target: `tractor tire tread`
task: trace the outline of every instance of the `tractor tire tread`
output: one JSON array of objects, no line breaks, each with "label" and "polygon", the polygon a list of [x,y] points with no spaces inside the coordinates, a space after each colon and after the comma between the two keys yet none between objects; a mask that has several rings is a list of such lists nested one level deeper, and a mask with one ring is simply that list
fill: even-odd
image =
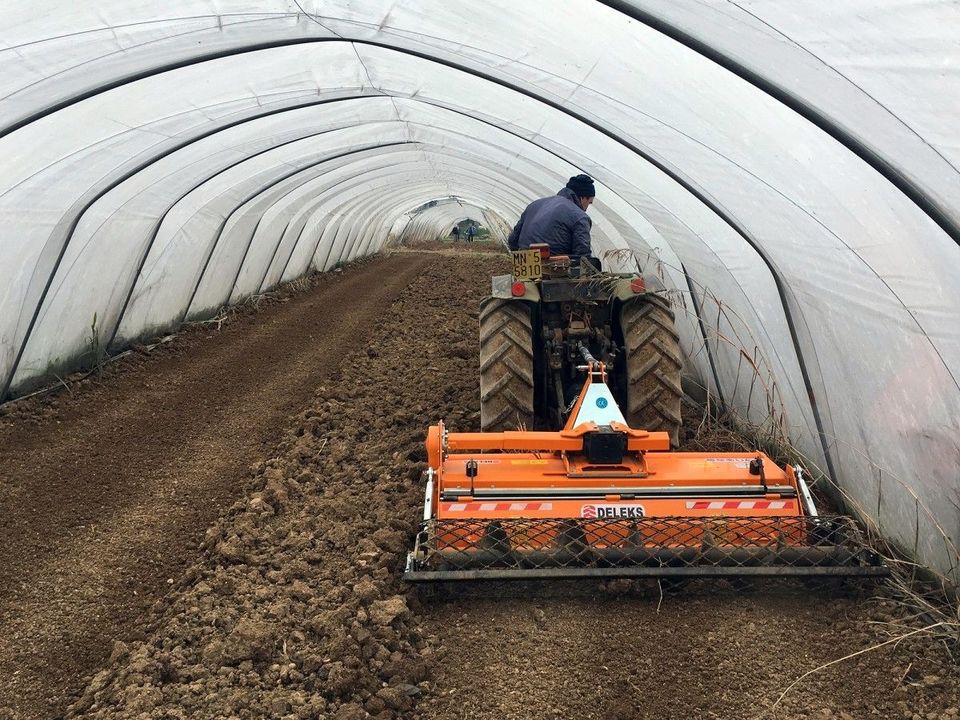
[{"label": "tractor tire tread", "polygon": [[681,386],[682,357],[679,344],[679,337],[674,326],[674,316],[667,299],[657,295],[646,295],[623,304],[620,317],[627,357],[626,369],[627,401],[625,416],[630,427],[651,431],[664,431],[670,434],[672,446],[677,447],[681,422],[681,403],[683,392]]},{"label": "tractor tire tread", "polygon": [[481,303],[479,320],[480,332],[480,381],[481,429],[487,433],[533,427],[534,417],[533,327],[529,308],[522,301],[488,298]]}]

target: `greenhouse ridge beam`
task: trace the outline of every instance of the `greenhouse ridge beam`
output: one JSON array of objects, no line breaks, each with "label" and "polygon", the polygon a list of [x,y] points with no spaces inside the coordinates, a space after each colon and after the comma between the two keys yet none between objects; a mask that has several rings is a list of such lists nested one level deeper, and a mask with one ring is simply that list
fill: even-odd
[{"label": "greenhouse ridge beam", "polygon": [[729,71],[780,102],[829,135],[869,165],[891,183],[960,246],[960,226],[940,204],[903,173],[881,153],[873,149],[851,132],[817,108],[772,80],[649,11],[641,9],[624,0],[597,0],[602,4],[635,20],[672,39]]}]

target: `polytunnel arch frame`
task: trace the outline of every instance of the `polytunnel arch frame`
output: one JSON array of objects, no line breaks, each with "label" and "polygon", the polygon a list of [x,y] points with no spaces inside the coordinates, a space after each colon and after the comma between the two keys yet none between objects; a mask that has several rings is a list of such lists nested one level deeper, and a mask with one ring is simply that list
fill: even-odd
[{"label": "polytunnel arch frame", "polygon": [[[518,93],[573,119],[589,127],[631,151],[679,185],[688,193],[703,204],[747,243],[767,267],[775,284],[813,414],[819,437],[830,474],[835,475],[831,455],[828,448],[821,414],[807,366],[808,359],[802,349],[796,324],[790,309],[789,292],[776,265],[746,228],[722,206],[672,167],[629,139],[618,134],[604,125],[562,105],[558,102],[507,80],[475,68],[411,48],[401,48],[382,41],[337,38],[292,38],[274,41],[256,46],[251,45],[200,55],[175,63],[169,63],[111,81],[72,100],[47,108],[32,119],[38,118],[105,91],[171,70],[225,57],[235,56],[261,50],[311,43],[344,43],[355,47],[359,45],[375,47],[441,65],[482,79]],[[7,393],[12,377],[12,373],[3,392]],[[358,58],[362,67],[362,58]]]},{"label": "polytunnel arch frame", "polygon": [[[109,347],[113,345],[127,306],[136,289],[136,282],[148,257],[152,246],[166,218],[178,203],[217,176],[254,158],[274,151],[280,148],[306,139],[333,132],[339,128],[329,128],[316,133],[312,133],[279,143],[245,156],[207,176],[190,187],[177,198],[171,202],[166,210],[158,217],[150,234],[150,238],[144,246],[141,258],[127,294],[125,300],[122,304],[112,331],[108,334],[106,346]],[[315,163],[320,164],[344,157],[389,147],[418,144],[411,141],[404,142],[381,144],[349,151],[328,157]],[[212,247],[198,277],[197,286],[198,288],[213,252]],[[197,287],[195,288],[187,305],[187,310],[184,314],[185,319],[193,302]],[[90,207],[105,195],[109,190],[90,203]],[[227,221],[225,220],[217,237],[217,241]],[[16,362],[11,373],[11,379],[16,370]],[[328,101],[340,103],[343,99]],[[276,111],[280,114],[291,110]],[[25,348],[26,342],[27,336],[24,343]]]},{"label": "polytunnel arch frame", "polygon": [[[286,181],[308,172],[315,167],[337,159],[388,148],[397,152],[408,152],[420,149],[418,142],[403,142],[363,148],[357,151],[324,158],[300,168],[293,173],[278,177],[266,185],[259,186],[258,190],[235,204],[225,220],[220,223],[219,229],[211,244],[207,254],[207,263],[214,254],[230,218],[245,211],[243,207],[253,202],[260,196]],[[241,292],[238,287],[239,279],[245,268],[247,256],[257,235],[260,219],[275,205],[288,195],[295,192],[305,184],[319,181],[323,175],[304,178],[303,182],[286,190],[268,205],[262,212],[258,212],[257,226],[250,234],[233,280],[230,284],[230,290],[224,302],[228,304],[248,295],[248,292]],[[197,290],[204,279],[203,273],[197,278],[192,295],[182,315],[180,322],[184,321],[191,315]],[[340,179],[339,182],[354,180],[361,182],[363,177],[371,171],[364,170]],[[262,278],[257,284],[259,291],[263,292],[263,283],[272,266],[272,262],[266,265]],[[392,174],[411,173],[402,165],[396,164],[396,169]],[[282,233],[277,240],[271,255],[275,256],[283,240]],[[355,237],[349,247],[349,254],[354,255]],[[386,156],[372,154],[365,160],[373,160]],[[349,168],[348,164],[337,169]],[[377,174],[378,179],[386,176]],[[296,248],[292,246],[291,255]],[[328,252],[334,252],[332,246]],[[201,311],[195,310],[194,315]],[[324,196],[320,201],[326,201]]]},{"label": "polytunnel arch frame", "polygon": [[[700,39],[693,33],[684,30],[667,19],[628,0],[599,0],[599,4],[638,22],[685,47],[740,78],[793,111],[829,135],[872,167],[912,201],[960,245],[960,229],[936,201],[898,170],[895,165],[813,105],[791,92],[781,84]],[[259,43],[248,43],[205,53],[199,53],[175,62],[170,62],[113,78],[108,81],[48,104],[41,109],[25,113],[0,129],[0,138],[48,115],[101,93],[158,73],[242,53],[315,42],[340,42],[369,44],[418,56],[480,75],[479,71],[409,48],[404,48],[385,42],[351,39],[327,28],[314,13],[310,13],[297,3],[298,13],[264,13],[260,20],[273,14],[272,19],[302,15],[335,37],[294,37]],[[25,88],[19,88],[13,95],[20,93]]]},{"label": "polytunnel arch frame", "polygon": [[626,0],[598,0],[599,3],[625,15],[668,37],[732,73],[795,112],[830,136],[874,169],[909,199],[960,246],[960,226],[939,203],[903,173],[890,161],[836,121],[780,84],[758,72],[665,19]]},{"label": "polytunnel arch frame", "polygon": [[[6,397],[13,382],[22,357],[69,244],[70,239],[87,211],[104,196],[160,160],[207,138],[256,120],[309,107],[316,107],[334,103],[380,97],[392,98],[396,96],[380,91],[369,91],[362,89],[355,94],[315,99],[306,102],[294,103],[277,108],[270,108],[218,124],[164,148],[161,152],[126,170],[105,185],[87,192],[93,196],[88,200],[77,203],[67,213],[72,216],[64,229],[64,217],[57,223],[51,234],[62,228],[59,233],[65,238],[53,263],[50,272],[38,299],[37,304],[3,386],[0,390],[0,397]],[[480,118],[474,119],[525,140],[519,133],[513,133],[507,128],[501,128]],[[421,99],[417,101],[457,113],[453,109]],[[125,84],[121,84],[87,94],[84,99]],[[162,74],[164,71],[143,74],[136,79]],[[110,345],[116,334],[116,328],[111,335]],[[179,67],[198,63],[181,63]],[[74,103],[65,103],[64,107]]]},{"label": "polytunnel arch frame", "polygon": [[[380,97],[417,102],[458,115],[464,115],[497,131],[508,134],[525,143],[529,144],[567,164],[577,167],[575,163],[554,150],[509,128],[498,125],[490,121],[440,103],[420,98],[408,98],[381,91],[374,92],[362,90],[354,94],[323,98],[303,103],[296,103],[251,114],[215,126],[171,146],[120,176],[101,190],[81,208],[75,211],[68,230],[64,232],[65,242],[52,268],[47,284],[38,301],[35,317],[31,320],[12,368],[4,393],[8,390],[15,377],[16,370],[42,308],[50,285],[56,277],[60,263],[72,236],[83,216],[97,201],[127,180],[156,162],[200,141],[239,126],[272,116],[303,109],[341,103],[357,102]],[[111,346],[115,339],[123,313],[122,312],[106,346]],[[398,116],[398,122],[414,124]],[[274,145],[263,152],[277,149],[281,145]],[[147,259],[145,254],[140,266]],[[337,128],[332,128],[323,132],[328,132]],[[453,132],[445,128],[446,133]]]},{"label": "polytunnel arch frame", "polygon": [[[384,199],[392,196],[372,187],[368,192],[356,196],[347,201],[351,204],[342,214],[345,220],[358,213],[364,213],[369,214],[369,209],[372,203],[383,204]],[[377,214],[378,219],[364,224],[369,228],[363,231],[368,235],[371,227],[383,227],[384,217],[397,217],[398,208],[408,206],[408,201],[404,200],[402,203],[385,207],[382,212]],[[389,179],[393,175],[401,175],[412,172],[408,169],[398,166],[396,170],[387,175],[378,176],[362,182],[372,183],[381,179]],[[496,190],[491,190],[487,185],[471,184],[474,189],[483,190],[484,195],[477,194],[478,198],[492,194],[496,194]],[[369,237],[365,237],[363,245],[358,249],[361,255],[367,248]],[[411,197],[413,198],[422,195],[422,191],[418,189]],[[396,191],[406,193],[411,189],[407,186]],[[328,201],[328,197],[314,199],[322,203]],[[349,255],[353,255],[353,245]],[[358,175],[353,178],[362,177]],[[465,188],[469,184],[464,184]],[[463,196],[467,199],[464,192]]]},{"label": "polytunnel arch frame", "polygon": [[[421,140],[412,140],[399,143],[393,143],[385,147],[389,147],[391,152],[410,152],[414,150],[425,152],[425,148],[430,147],[430,152],[441,153],[445,148],[440,145],[431,145]],[[268,213],[271,207],[277,203],[282,201],[282,199],[292,193],[297,192],[302,185],[319,181],[324,176],[318,175],[309,178],[305,178],[301,185],[296,185],[288,189],[285,194],[277,198],[274,203],[266,207],[263,211],[264,214]],[[393,123],[400,127],[407,127],[411,125],[421,123],[414,123],[408,120],[395,119],[391,121],[380,121],[386,124]],[[281,278],[285,273],[286,264],[289,264],[290,259],[296,250],[296,244],[292,245],[290,254],[286,262],[284,269],[281,269]],[[474,142],[482,143],[490,147],[490,143],[474,138],[470,138],[464,134],[460,134],[461,137],[467,138]],[[214,251],[216,243],[219,243],[220,236],[224,231],[226,224],[223,224],[214,242]],[[264,274],[264,280],[270,272],[272,265],[272,260],[266,267]],[[449,128],[443,128],[442,134],[449,135],[457,133]],[[358,158],[357,162],[363,162],[375,159],[373,155],[366,158]],[[332,157],[325,160],[317,160],[316,166],[332,161]],[[240,211],[245,203],[239,203],[232,212]],[[237,279],[239,275],[243,268],[243,260],[242,258],[238,268]],[[228,302],[236,292],[230,292],[224,302]],[[278,244],[274,252],[278,249],[283,240],[282,234],[278,240]],[[336,171],[341,171],[349,165],[342,165],[336,168]],[[192,298],[188,306],[187,314],[184,317],[188,315],[193,303]],[[256,227],[250,237],[251,242],[256,234],[257,230]],[[274,146],[266,151],[268,152],[271,150],[276,150],[278,146]],[[202,275],[198,280],[198,286],[203,280]],[[307,168],[302,168],[299,174],[303,174]],[[249,244],[244,254],[244,259],[249,249]],[[236,290],[236,279],[232,285]],[[361,151],[365,153],[369,152],[369,149]],[[410,146],[402,150],[402,146]],[[362,127],[362,125],[357,125],[352,127]],[[263,282],[261,280],[260,287],[262,288]],[[271,183],[271,187],[276,184],[278,183]],[[350,175],[349,178],[355,177],[354,175]],[[249,200],[246,202],[253,202],[253,200]],[[317,244],[319,247],[320,238]],[[316,255],[316,248],[313,254]],[[210,253],[212,257],[213,249]],[[363,172],[370,172],[369,170]],[[359,151],[357,154],[361,154]]]},{"label": "polytunnel arch frame", "polygon": [[[281,175],[264,185],[258,186],[257,190],[236,203],[220,226],[211,243],[204,266],[203,271],[199,274],[193,291],[182,315],[181,323],[189,316],[197,292],[204,279],[206,268],[222,238],[225,229],[232,217],[243,212],[244,207],[288,180],[295,180],[300,175],[308,173],[327,163],[343,158],[370,152],[370,156],[363,160],[383,157],[384,153],[377,154],[370,151],[382,151],[387,148],[396,150],[409,146],[412,150],[418,143],[411,141],[405,141],[368,146],[357,151],[341,153],[319,159],[314,163],[299,167],[292,173]],[[239,262],[230,291],[225,299],[224,304],[230,304],[237,292],[237,285],[244,268],[247,257],[258,232],[260,223],[268,211],[281,199],[304,185],[322,179],[323,174],[302,179],[303,183],[295,184],[276,200],[267,205],[259,214],[257,222],[248,240],[244,251]],[[264,276],[269,273],[270,264],[266,265]],[[282,234],[273,253],[276,252],[282,239]]]},{"label": "polytunnel arch frame", "polygon": [[[837,123],[771,80],[655,14],[624,0],[601,0],[600,4],[641,23],[730,72],[811,122],[876,170],[916,204],[960,245],[960,229],[939,208],[938,204],[889,163]],[[262,43],[251,43],[195,55],[176,62],[170,62],[118,77],[29,114],[0,130],[0,138],[40,118],[98,94],[144,78],[196,64],[257,51],[313,43],[340,43],[367,45],[405,54],[452,68],[507,87],[562,111],[605,132],[602,127],[538,94],[478,69],[418,50],[385,42],[345,37],[330,30],[311,13],[298,6],[300,13],[276,14],[282,16],[303,15],[336,37],[303,37],[280,39]],[[632,149],[650,162],[651,158],[634,148]],[[614,133],[607,136],[621,142],[620,136]]]},{"label": "polytunnel arch frame", "polygon": [[[410,163],[395,163],[386,167],[395,168],[388,173],[379,174],[365,181],[361,180],[371,171],[366,170],[338,179],[340,183],[347,182],[359,184],[363,182],[371,182],[385,178],[389,179],[393,175],[409,173],[412,171],[407,167]],[[328,188],[303,200],[303,204],[311,204],[309,203],[321,204],[327,202],[333,188]],[[350,203],[359,205],[355,208],[352,206],[341,214],[347,219],[349,214],[357,212],[366,212],[367,206],[362,204],[367,200],[363,197],[359,196],[351,199]],[[402,143],[394,145],[392,148],[398,152],[425,151],[416,141],[412,143]],[[271,204],[271,208],[282,201],[289,195],[296,192],[302,188],[302,184],[291,188],[283,195],[278,198]],[[267,266],[264,272],[263,277],[258,284],[260,293],[264,291],[264,283],[274,262],[271,261]],[[277,239],[277,243],[273,252],[274,257],[284,238],[282,233]],[[322,176],[318,176],[304,181],[303,185],[320,180]],[[367,249],[368,241],[367,237],[360,249],[361,254]],[[230,300],[235,300],[237,290],[235,280],[234,286],[234,290],[231,294]],[[365,223],[370,226],[382,225],[382,221],[378,220],[375,222]],[[372,201],[382,201],[385,196],[381,193]],[[439,153],[444,148],[432,148],[431,152]],[[390,213],[394,213],[396,209],[385,210],[385,214]],[[353,245],[351,243],[350,255],[354,255]],[[317,267],[327,264],[325,259],[324,263],[317,264],[313,263]],[[291,247],[290,257],[292,257],[295,247]],[[485,191],[487,195],[491,194],[491,190],[487,189]],[[279,277],[281,277],[286,273],[282,270]],[[269,208],[262,213],[264,214],[269,213]],[[299,209],[295,212],[299,213],[303,211]],[[311,214],[317,210],[309,210]],[[474,187],[485,187],[478,185]],[[412,146],[407,149],[407,145]],[[253,237],[250,238],[252,243]],[[354,187],[351,183],[350,187]]]},{"label": "polytunnel arch frame", "polygon": [[[242,207],[278,185],[316,167],[338,159],[373,151],[379,151],[385,148],[403,146],[412,143],[404,142],[390,142],[371,145],[330,155],[281,175],[266,185],[259,185],[256,191],[241,199],[231,211],[226,214],[210,244],[203,264],[179,322],[183,323],[188,316],[198,290],[224,230],[234,215],[240,211]],[[234,288],[244,264],[249,246],[241,257],[236,275],[232,283]],[[203,181],[202,185],[206,184],[226,171],[221,171]],[[291,141],[296,142],[325,134],[324,132]],[[251,160],[249,156],[243,159],[238,165]],[[275,147],[260,154],[266,154],[276,149]],[[135,289],[135,283],[131,288],[131,295]],[[171,205],[171,211],[175,205]]]},{"label": "polytunnel arch frame", "polygon": [[[295,178],[299,175],[309,174],[312,169],[345,157],[365,155],[366,157],[357,160],[375,160],[382,156],[375,153],[388,148],[391,152],[400,152],[423,151],[424,142],[416,141],[404,141],[357,148],[347,152],[324,156],[309,164],[299,167],[293,172],[276,177],[269,184],[258,186],[256,191],[251,193],[246,197],[236,201],[233,208],[219,224],[219,228],[206,252],[203,271],[198,275],[191,296],[182,315],[180,322],[186,321],[193,309],[196,293],[205,276],[205,268],[214,254],[221,237],[232,216],[244,210],[244,206],[254,201],[260,196],[286,180]],[[228,302],[233,299],[237,291],[237,280],[244,267],[244,260],[256,231],[256,227],[247,242],[247,246],[237,268],[234,279],[230,284],[231,289],[226,296],[224,302]],[[312,175],[303,179],[304,183],[315,182],[322,178],[322,175]],[[319,133],[311,136],[302,136],[289,143],[308,140],[324,133]],[[282,144],[273,146],[258,154],[265,154],[282,148]],[[204,184],[213,180],[225,170],[221,170],[205,179]],[[300,185],[296,185],[286,190],[285,194],[295,192]],[[117,319],[116,326],[118,330],[123,320],[122,316]],[[137,290],[134,284],[129,292],[130,296]],[[431,152],[440,152],[444,149],[439,146]],[[151,243],[160,228],[156,226]],[[113,346],[116,335],[116,329],[110,343]],[[254,156],[249,156],[237,162],[242,163]],[[359,172],[356,177],[361,177],[368,170]],[[338,170],[350,167],[348,164],[340,166]],[[280,237],[274,251],[279,247],[282,237]],[[141,261],[141,267],[147,256],[146,252]],[[269,272],[271,266],[267,266],[265,272]],[[139,280],[139,271],[134,281]],[[175,206],[175,201],[167,212]],[[291,257],[295,248],[291,247]],[[281,195],[276,202],[286,195]],[[270,206],[263,211],[267,212]]]},{"label": "polytunnel arch frame", "polygon": [[[390,152],[407,152],[415,150],[449,156],[451,153],[446,151],[446,147],[439,145],[430,145],[420,140],[410,141],[386,144],[385,145],[361,149],[354,152],[341,154],[317,161],[317,163],[300,168],[299,172],[294,175],[303,173],[310,167],[314,167],[331,161],[338,158],[353,155],[358,155],[369,152],[378,148],[390,148]],[[471,138],[464,134],[456,132],[448,128],[443,128],[442,133],[448,135],[456,135],[489,147],[494,144],[475,138]],[[223,222],[221,226],[205,263],[205,268],[213,254],[216,246],[226,226],[227,222]],[[283,182],[283,177],[267,186],[262,186],[258,195],[267,189]],[[346,178],[342,178],[338,181],[353,179],[360,176],[369,171],[362,171],[360,174],[347,176]],[[244,204],[253,201],[249,199],[244,202],[239,203],[231,213],[239,211]],[[304,184],[319,180],[323,176],[316,176],[304,180]],[[265,150],[261,154],[265,154],[273,151],[281,147],[279,144]],[[184,315],[184,319],[188,316],[193,304],[193,295],[188,305],[188,310]],[[294,186],[288,190],[286,194],[296,192],[300,186]],[[538,163],[526,158],[526,161],[540,168],[544,167]],[[264,280],[269,273],[272,262],[266,267],[264,274]],[[204,182],[209,182],[217,175],[226,170],[221,170],[213,176],[208,177]],[[238,268],[237,278],[239,276],[244,260],[242,258]],[[396,121],[405,125],[417,124],[410,121]],[[298,142],[301,140],[308,139],[308,135],[289,142]],[[202,281],[203,272],[197,280],[197,288]],[[472,157],[482,160],[482,156],[471,153]],[[295,250],[295,247],[291,247],[291,252],[288,258],[287,263]],[[277,249],[283,238],[278,239]],[[345,166],[340,166],[337,170],[343,170]],[[285,196],[281,196],[276,202],[279,202]],[[249,248],[249,244],[247,250],[244,254],[244,259]],[[261,281],[260,286],[262,291],[263,281]],[[238,161],[238,164],[243,162],[247,159]],[[321,135],[325,133],[318,133],[313,136]],[[236,278],[233,285],[236,289]],[[284,274],[284,270],[280,272],[281,276]],[[364,159],[373,159],[373,157],[369,157]],[[252,242],[253,236],[251,235],[250,241]],[[196,287],[193,294],[196,295]],[[263,212],[268,212],[269,208]],[[491,192],[488,189],[487,194]],[[544,172],[548,171],[544,168]],[[233,293],[229,296],[232,297]]]}]

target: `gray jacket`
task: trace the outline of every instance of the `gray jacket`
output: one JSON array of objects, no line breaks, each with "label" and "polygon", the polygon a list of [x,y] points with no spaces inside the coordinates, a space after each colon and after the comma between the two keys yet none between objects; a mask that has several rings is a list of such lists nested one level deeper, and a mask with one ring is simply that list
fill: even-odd
[{"label": "gray jacket", "polygon": [[565,187],[557,195],[536,200],[525,209],[508,239],[509,250],[527,249],[531,244],[544,243],[549,244],[551,255],[569,255],[572,259],[591,255],[590,231],[593,223],[586,212],[578,206],[575,192]]}]

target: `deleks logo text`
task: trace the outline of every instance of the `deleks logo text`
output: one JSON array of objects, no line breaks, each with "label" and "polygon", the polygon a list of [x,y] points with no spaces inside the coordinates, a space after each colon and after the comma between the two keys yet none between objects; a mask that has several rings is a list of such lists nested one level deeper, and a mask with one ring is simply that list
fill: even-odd
[{"label": "deleks logo text", "polygon": [[637,518],[645,516],[645,511],[643,506],[639,504],[614,504],[592,505],[581,505],[580,516],[583,518],[594,519],[606,519]]}]

